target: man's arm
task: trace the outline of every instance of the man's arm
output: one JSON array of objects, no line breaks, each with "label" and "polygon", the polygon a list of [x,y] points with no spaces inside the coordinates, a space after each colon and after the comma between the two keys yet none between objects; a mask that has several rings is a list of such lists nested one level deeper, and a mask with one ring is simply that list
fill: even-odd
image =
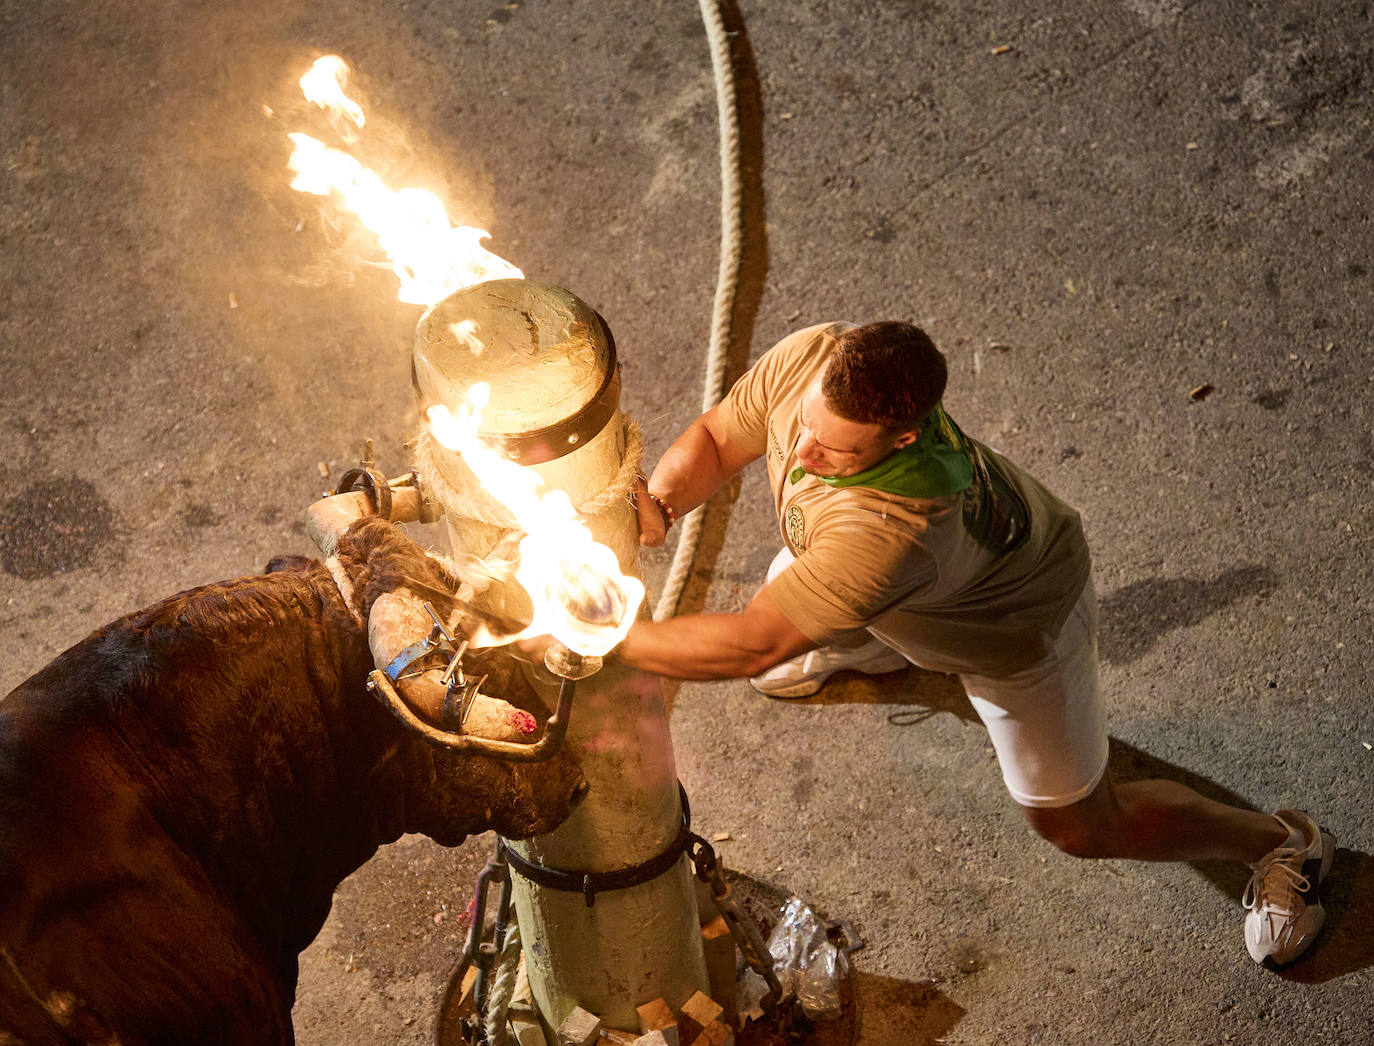
[{"label": "man's arm", "polygon": [[[704,502],[728,479],[760,455],[729,441],[718,408],[714,407],[695,420],[670,446],[660,460],[648,482],[648,491],[669,506],[676,517],[680,518]],[[641,543],[655,547],[663,543],[666,531],[665,522],[657,506],[647,498],[637,498]]]},{"label": "man's arm", "polygon": [[660,622],[637,622],[617,650],[618,659],[639,668],[669,677],[698,680],[754,677],[784,660],[815,648],[817,644],[795,627],[765,590],[760,590],[742,613],[697,613]]}]

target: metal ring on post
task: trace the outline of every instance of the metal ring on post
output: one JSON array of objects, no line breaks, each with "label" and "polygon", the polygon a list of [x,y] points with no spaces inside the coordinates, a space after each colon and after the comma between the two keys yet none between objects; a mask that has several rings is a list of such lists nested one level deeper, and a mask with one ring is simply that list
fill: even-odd
[{"label": "metal ring on post", "polygon": [[528,880],[551,889],[582,894],[588,908],[593,907],[597,893],[630,888],[648,882],[670,871],[699,838],[691,832],[690,809],[685,791],[679,781],[682,821],[678,834],[664,851],[639,864],[603,872],[572,871],[553,868],[533,862],[506,846],[506,859],[510,869]]},{"label": "metal ring on post", "polygon": [[334,493],[339,494],[355,491],[361,491],[368,495],[378,516],[390,521],[392,509],[392,494],[388,479],[374,468],[360,466],[349,469],[342,475]]}]

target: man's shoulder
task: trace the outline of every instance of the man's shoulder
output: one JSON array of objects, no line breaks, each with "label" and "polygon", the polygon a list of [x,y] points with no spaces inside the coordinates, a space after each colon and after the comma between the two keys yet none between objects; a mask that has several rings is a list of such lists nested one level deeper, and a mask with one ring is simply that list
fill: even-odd
[{"label": "man's shoulder", "polygon": [[843,333],[852,328],[853,324],[843,321],[828,321],[809,326],[793,332],[779,341],[769,350],[769,354],[796,354],[800,355],[818,353],[828,355],[833,348],[836,339]]}]

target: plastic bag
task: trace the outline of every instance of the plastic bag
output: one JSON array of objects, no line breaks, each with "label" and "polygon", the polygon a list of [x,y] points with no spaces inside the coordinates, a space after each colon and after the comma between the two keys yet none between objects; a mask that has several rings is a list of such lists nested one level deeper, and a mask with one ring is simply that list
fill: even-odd
[{"label": "plastic bag", "polygon": [[783,906],[780,918],[769,937],[768,944],[775,972],[785,995],[794,993],[807,1016],[813,1020],[835,1018],[841,1015],[840,982],[850,971],[848,958],[827,937],[826,924],[800,898],[792,897]]}]

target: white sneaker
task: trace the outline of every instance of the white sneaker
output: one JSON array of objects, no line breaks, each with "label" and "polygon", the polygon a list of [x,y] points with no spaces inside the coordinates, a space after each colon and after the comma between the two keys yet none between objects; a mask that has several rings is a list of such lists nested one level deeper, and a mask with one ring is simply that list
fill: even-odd
[{"label": "white sneaker", "polygon": [[1284,809],[1274,815],[1284,826],[1305,836],[1308,842],[1298,846],[1280,846],[1256,864],[1241,903],[1249,909],[1245,922],[1246,949],[1256,962],[1283,965],[1293,962],[1310,946],[1324,924],[1325,914],[1317,889],[1330,870],[1336,847],[1335,835],[1322,829],[1309,817],[1299,811]]},{"label": "white sneaker", "polygon": [[872,674],[895,672],[911,664],[902,654],[875,638],[858,647],[846,648],[831,646],[822,647],[783,662],[748,681],[756,690],[768,696],[778,698],[796,698],[814,695],[829,677],[839,671],[854,671]]}]

